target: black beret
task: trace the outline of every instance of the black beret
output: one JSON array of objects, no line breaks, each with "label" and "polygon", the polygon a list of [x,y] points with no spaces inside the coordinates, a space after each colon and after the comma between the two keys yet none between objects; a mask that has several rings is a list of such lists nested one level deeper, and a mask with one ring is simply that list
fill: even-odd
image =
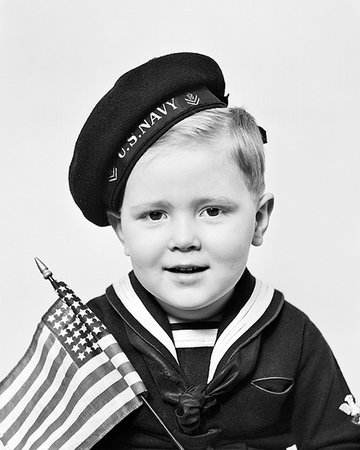
[{"label": "black beret", "polygon": [[109,226],[106,214],[106,209],[115,209],[120,206],[118,202],[130,172],[145,150],[172,126],[184,118],[201,110],[217,107],[226,107],[228,98],[224,96],[225,84],[221,70],[215,61],[209,57],[194,53],[176,53],[153,59],[121,76],[110,91],[98,102],[83,127],[77,140],[69,172],[70,189],[74,199],[86,218],[100,226]]}]

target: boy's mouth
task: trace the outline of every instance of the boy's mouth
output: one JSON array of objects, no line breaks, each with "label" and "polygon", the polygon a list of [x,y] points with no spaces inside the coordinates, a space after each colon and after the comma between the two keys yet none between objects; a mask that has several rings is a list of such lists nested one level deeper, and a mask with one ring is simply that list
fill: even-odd
[{"label": "boy's mouth", "polygon": [[178,265],[180,266],[165,267],[164,271],[165,270],[173,273],[190,274],[195,273],[202,272],[208,269],[210,267],[206,266],[184,266]]}]

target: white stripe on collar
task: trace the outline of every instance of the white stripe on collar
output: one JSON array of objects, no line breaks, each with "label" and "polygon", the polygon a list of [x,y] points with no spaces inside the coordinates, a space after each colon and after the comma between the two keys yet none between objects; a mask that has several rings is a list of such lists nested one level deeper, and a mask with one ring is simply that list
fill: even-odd
[{"label": "white stripe on collar", "polygon": [[213,347],[216,340],[217,334],[217,328],[213,329],[191,329],[173,330],[172,332],[176,349],[177,348],[188,348],[209,347]]},{"label": "white stripe on collar", "polygon": [[114,283],[113,287],[117,295],[123,304],[132,315],[157,339],[167,348],[177,362],[178,360],[175,347],[169,336],[154,318],[146,308],[139,297],[137,295],[132,286],[128,276],[125,277],[125,278]]},{"label": "white stripe on collar", "polygon": [[208,383],[212,380],[219,362],[229,348],[234,343],[263,315],[270,304],[274,294],[274,289],[271,288],[264,283],[256,279],[256,283],[252,294],[244,306],[233,320],[222,333],[216,342],[211,357],[208,378]]}]

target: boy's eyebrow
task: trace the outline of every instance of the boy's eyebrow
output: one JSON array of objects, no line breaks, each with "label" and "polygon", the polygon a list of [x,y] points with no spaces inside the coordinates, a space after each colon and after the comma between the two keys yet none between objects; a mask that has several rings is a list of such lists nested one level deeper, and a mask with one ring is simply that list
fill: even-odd
[{"label": "boy's eyebrow", "polygon": [[[201,205],[220,205],[234,206],[235,201],[227,197],[221,196],[217,197],[216,196],[212,197],[203,197],[195,199],[191,202],[192,207],[197,207]],[[172,207],[172,204],[167,201],[158,200],[160,201],[148,202],[144,203],[135,205],[130,207],[130,211],[134,213],[150,209],[168,209]]]},{"label": "boy's eyebrow", "polygon": [[227,197],[223,196],[216,196],[212,197],[205,197],[197,199],[196,199],[192,202],[194,206],[196,206],[206,204],[226,205],[231,206],[235,204],[235,201]]},{"label": "boy's eyebrow", "polygon": [[156,201],[152,202],[148,202],[140,204],[135,205],[130,207],[130,211],[137,213],[135,212],[151,209],[155,209],[168,208],[172,205],[169,202],[165,201]]}]

